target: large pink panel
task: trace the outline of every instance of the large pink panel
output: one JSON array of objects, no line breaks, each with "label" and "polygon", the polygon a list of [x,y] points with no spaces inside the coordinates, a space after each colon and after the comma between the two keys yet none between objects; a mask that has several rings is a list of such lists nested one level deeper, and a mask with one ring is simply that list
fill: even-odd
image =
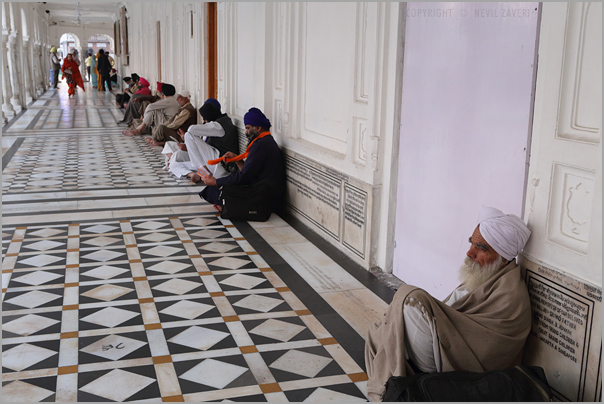
[{"label": "large pink panel", "polygon": [[522,214],[529,138],[538,13],[538,3],[408,3],[405,43],[398,195],[395,239],[394,274],[407,283],[420,286],[442,299],[458,285],[457,274],[468,247],[468,239],[475,227],[478,212],[482,206],[494,206],[508,213]]}]

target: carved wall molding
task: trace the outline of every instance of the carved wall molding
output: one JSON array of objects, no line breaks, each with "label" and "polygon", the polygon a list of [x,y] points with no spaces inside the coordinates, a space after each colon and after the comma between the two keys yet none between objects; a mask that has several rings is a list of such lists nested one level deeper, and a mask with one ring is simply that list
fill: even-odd
[{"label": "carved wall molding", "polygon": [[602,55],[601,42],[597,38],[602,38],[601,19],[602,12],[601,3],[583,2],[581,3],[569,3],[566,22],[563,66],[559,106],[559,117],[557,137],[566,140],[584,142],[594,144],[600,143],[600,134],[602,103],[602,74],[591,67],[592,62],[599,59],[601,64]]}]

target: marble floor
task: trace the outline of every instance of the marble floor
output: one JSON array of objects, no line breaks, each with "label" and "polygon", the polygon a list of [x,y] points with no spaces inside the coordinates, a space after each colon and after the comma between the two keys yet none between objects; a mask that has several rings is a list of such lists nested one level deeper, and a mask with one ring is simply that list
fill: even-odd
[{"label": "marble floor", "polygon": [[58,90],[49,90],[3,127],[2,196],[2,394],[5,401],[367,401],[363,343],[368,325],[380,319],[394,292],[330,247],[292,217],[273,216],[265,223],[232,222],[220,218],[197,194],[203,188],[164,172],[160,147],[149,147],[142,138],[123,137],[116,122],[123,117],[110,95],[90,88],[69,100],[64,82]]}]

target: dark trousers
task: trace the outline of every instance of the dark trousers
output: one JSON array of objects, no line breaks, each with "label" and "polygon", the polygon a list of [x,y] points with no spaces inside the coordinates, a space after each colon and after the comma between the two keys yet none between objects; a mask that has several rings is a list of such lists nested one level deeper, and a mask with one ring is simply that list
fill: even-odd
[{"label": "dark trousers", "polygon": [[221,191],[220,187],[216,186],[206,186],[199,194],[199,196],[211,204],[216,205],[222,206],[222,201],[220,198]]},{"label": "dark trousers", "polygon": [[108,74],[106,75],[102,75],[102,86],[100,86],[104,89],[106,83],[107,87],[107,91],[111,91],[112,89],[110,78],[110,75]]},{"label": "dark trousers", "polygon": [[60,69],[53,69],[53,78],[52,82],[53,84],[53,88],[57,88],[58,82],[58,78]]}]

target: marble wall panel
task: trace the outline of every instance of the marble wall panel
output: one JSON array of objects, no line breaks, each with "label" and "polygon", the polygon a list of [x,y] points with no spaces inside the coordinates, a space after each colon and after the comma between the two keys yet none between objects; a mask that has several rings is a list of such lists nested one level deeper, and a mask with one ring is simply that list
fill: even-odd
[{"label": "marble wall panel", "polygon": [[524,353],[524,364],[543,367],[556,400],[567,401],[601,401],[602,315],[601,306],[602,292],[601,288],[571,277],[563,273],[524,259],[521,263],[525,269],[525,278],[531,301],[533,322]]},{"label": "marble wall panel", "polygon": [[300,154],[284,149],[287,177],[287,206],[293,214],[307,224],[321,236],[344,251],[352,258],[362,264],[368,264],[369,238],[371,215],[371,186],[348,176]]}]

